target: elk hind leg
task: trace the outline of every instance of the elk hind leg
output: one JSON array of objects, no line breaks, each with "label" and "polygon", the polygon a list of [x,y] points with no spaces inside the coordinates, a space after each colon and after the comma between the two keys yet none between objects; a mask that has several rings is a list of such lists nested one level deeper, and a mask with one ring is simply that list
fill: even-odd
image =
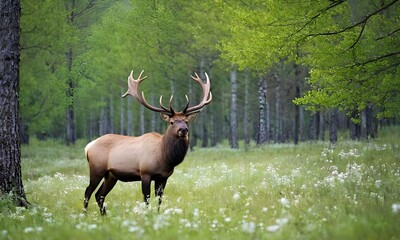
[{"label": "elk hind leg", "polygon": [[100,209],[100,213],[103,215],[107,214],[106,213],[106,210],[104,204],[104,202],[105,198],[115,185],[117,181],[118,180],[109,173],[108,172],[104,178],[104,182],[96,193],[96,200]]},{"label": "elk hind leg", "polygon": [[91,175],[90,178],[89,186],[87,187],[85,191],[84,206],[84,210],[86,213],[88,206],[88,204],[92,194],[99,184],[102,178],[103,177],[95,176]]}]

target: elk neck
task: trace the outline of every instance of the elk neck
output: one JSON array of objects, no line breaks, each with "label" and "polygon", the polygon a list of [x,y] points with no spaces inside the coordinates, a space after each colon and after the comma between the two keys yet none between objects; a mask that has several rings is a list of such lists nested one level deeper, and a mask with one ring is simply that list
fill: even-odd
[{"label": "elk neck", "polygon": [[163,158],[166,163],[172,168],[176,166],[181,163],[184,159],[188,149],[189,145],[189,140],[188,136],[184,137],[179,137],[175,134],[171,128],[168,128],[163,136],[162,141]]}]

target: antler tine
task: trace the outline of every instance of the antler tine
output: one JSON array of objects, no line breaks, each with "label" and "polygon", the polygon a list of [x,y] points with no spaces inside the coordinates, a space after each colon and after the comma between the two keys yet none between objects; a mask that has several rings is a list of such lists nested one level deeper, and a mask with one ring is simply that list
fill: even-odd
[{"label": "antler tine", "polygon": [[128,89],[126,93],[122,95],[123,98],[127,96],[128,95],[129,95],[133,96],[136,100],[139,96],[135,90],[138,90],[134,88],[137,86],[139,85],[141,81],[145,80],[148,77],[146,76],[142,78],[141,77],[141,76],[144,71],[143,69],[141,73],[140,73],[139,77],[136,81],[133,77],[133,70],[132,70],[128,78]]},{"label": "antler tine", "polygon": [[212,94],[210,90],[210,81],[208,76],[206,72],[205,74],[206,78],[206,83],[203,83],[203,82],[199,76],[195,72],[196,77],[191,76],[193,80],[194,80],[199,84],[202,89],[203,93],[203,97],[200,103],[197,105],[189,108],[188,106],[189,104],[189,100],[187,97],[187,105],[185,108],[184,113],[187,114],[196,113],[200,111],[203,107],[211,102],[212,98]]},{"label": "antler tine", "polygon": [[171,95],[169,102],[169,107],[170,107],[169,109],[165,107],[162,103],[162,97],[163,97],[161,94],[159,101],[160,106],[166,111],[173,113],[174,113],[174,110],[172,108],[172,103],[173,95]]},{"label": "antler tine", "polygon": [[[133,76],[133,71],[131,71],[131,73],[129,77],[128,78],[128,91],[121,97],[127,97],[125,96],[130,95],[133,97],[141,104],[147,108],[153,111],[171,115],[174,112],[171,112],[172,108],[169,110],[166,108],[161,104],[161,108],[155,107],[150,104],[146,101],[143,90],[140,95],[139,92],[139,86],[141,82],[147,78],[147,76],[146,76],[142,78],[141,75],[142,75],[144,71],[143,69],[139,75],[138,79],[135,80]],[[160,97],[160,101],[161,103],[162,96]]]},{"label": "antler tine", "polygon": [[189,106],[190,101],[189,100],[188,96],[186,95],[185,94],[186,100],[187,102],[183,111],[185,114]]}]

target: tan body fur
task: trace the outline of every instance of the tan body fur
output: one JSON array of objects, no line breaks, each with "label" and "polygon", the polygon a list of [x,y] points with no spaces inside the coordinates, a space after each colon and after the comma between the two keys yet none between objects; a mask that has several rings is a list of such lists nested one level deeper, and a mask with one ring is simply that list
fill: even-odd
[{"label": "tan body fur", "polygon": [[[163,175],[168,178],[172,173],[166,172],[167,166],[163,163],[159,151],[161,144],[162,136],[157,133],[148,133],[138,137],[122,136],[123,135],[109,134],[105,135],[89,143],[85,149],[90,168],[91,169],[96,169],[93,174],[105,175],[105,171],[109,171],[115,178],[121,181],[139,181],[142,174],[157,175]],[[137,154],[142,152],[148,152],[153,154]],[[96,150],[88,151],[94,146],[96,146]],[[91,164],[90,159],[96,159],[96,162],[92,163]]]}]

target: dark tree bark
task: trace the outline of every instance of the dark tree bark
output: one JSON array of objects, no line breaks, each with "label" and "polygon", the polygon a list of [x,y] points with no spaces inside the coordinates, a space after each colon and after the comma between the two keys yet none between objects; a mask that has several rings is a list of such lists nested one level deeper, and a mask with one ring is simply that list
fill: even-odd
[{"label": "dark tree bark", "polygon": [[249,74],[250,73],[246,72],[244,82],[245,86],[244,95],[244,112],[243,121],[244,133],[244,137],[245,149],[247,149],[250,142],[249,127],[249,101],[248,99],[249,95],[248,82]]},{"label": "dark tree bark", "polygon": [[336,109],[332,109],[330,112],[329,127],[330,125],[329,137],[330,143],[333,145],[337,143],[337,132],[338,114],[338,110]]},{"label": "dark tree bark", "polygon": [[[349,127],[350,135],[350,139],[353,140],[359,140],[361,131],[361,127],[359,123],[354,123],[351,118],[350,120]],[[351,117],[357,120],[358,116],[357,110],[355,110],[351,113]]]},{"label": "dark tree bark", "polygon": [[367,138],[376,138],[377,136],[377,125],[372,106],[368,105],[365,110],[366,114],[366,126]]},{"label": "dark tree bark", "polygon": [[318,140],[319,132],[319,127],[320,119],[319,121],[320,116],[320,112],[314,112],[312,116],[312,120],[310,130],[310,140]]},{"label": "dark tree bark", "polygon": [[19,50],[20,28],[20,16],[21,12],[19,0],[4,0],[0,6],[0,16],[2,16],[0,23],[0,198],[11,193],[16,202],[20,206],[28,206],[22,182],[20,158],[19,118]]},{"label": "dark tree bark", "polygon": [[283,121],[282,119],[283,117],[281,113],[281,96],[280,92],[281,86],[281,82],[279,77],[277,73],[274,73],[274,78],[276,82],[275,89],[275,97],[276,95],[275,104],[275,115],[276,119],[275,124],[275,141],[276,143],[280,143],[283,142]]},{"label": "dark tree bark", "polygon": [[[66,116],[67,125],[66,128],[66,142],[69,146],[69,144],[74,144],[76,140],[75,130],[74,111],[74,93],[75,85],[72,72],[73,60],[74,55],[73,54],[73,49],[70,45],[66,54],[68,75],[66,83],[66,95],[67,99]],[[74,12],[75,8],[75,0],[71,0],[71,10],[70,14],[68,18],[69,24],[73,25],[75,20],[75,16]]]},{"label": "dark tree bark", "polygon": [[319,135],[318,136],[319,140],[324,141],[325,139],[325,114],[323,112],[319,112],[319,132],[318,130]]}]

